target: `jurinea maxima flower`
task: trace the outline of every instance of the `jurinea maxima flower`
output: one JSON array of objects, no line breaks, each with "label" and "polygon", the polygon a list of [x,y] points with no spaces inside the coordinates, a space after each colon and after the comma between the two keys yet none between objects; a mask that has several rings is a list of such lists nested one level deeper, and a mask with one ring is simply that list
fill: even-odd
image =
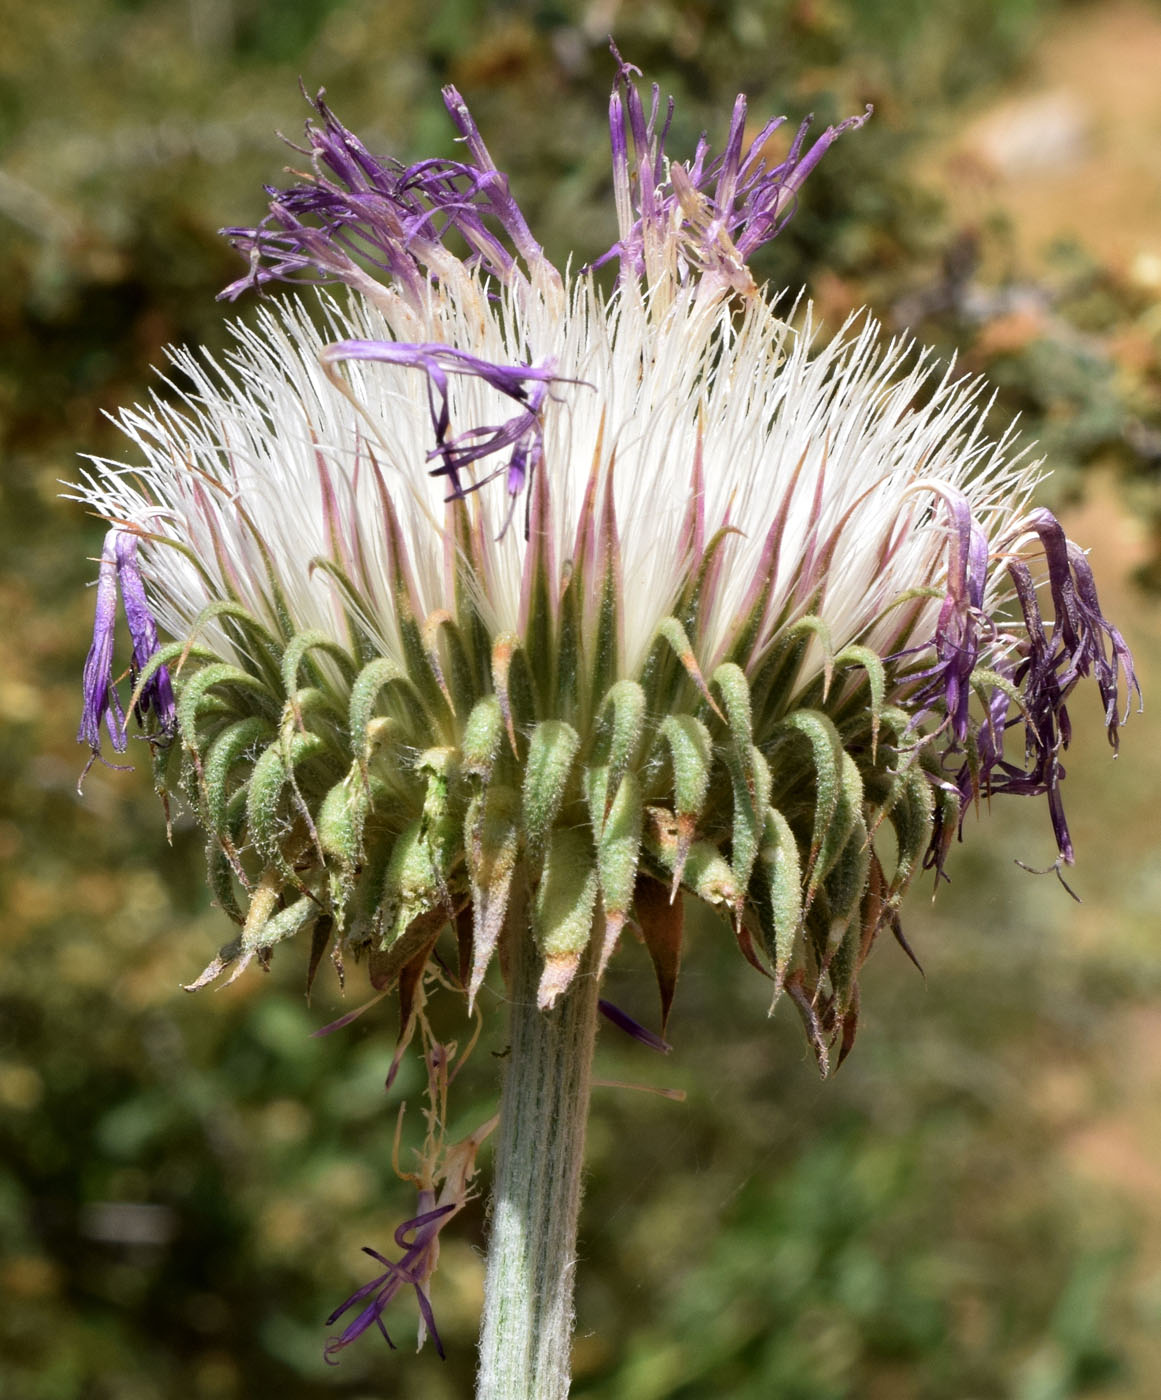
[{"label": "jurinea maxima flower", "polygon": [[791,216],[807,174],[856,117],[811,139],[805,124],[778,158],[772,122],[748,145],[741,97],[721,156],[703,142],[685,165],[664,152],[668,120],[620,60],[610,111],[618,243],[589,269],[569,274],[545,258],[455,89],[443,94],[463,147],[458,157],[404,165],[372,156],[318,97],[297,184],[272,193],[263,224],[226,231],[250,262],[227,296],[289,280],[326,286],[265,304],[222,360],[177,350],[170,392],[121,415],[134,463],[96,462],[78,494],[109,521],[80,737],[97,753],[102,717],[118,750],[126,729],[111,676],[117,582],[134,628],[135,706],[149,706],[160,783],[185,792],[208,832],[212,888],[240,930],[195,985],[241,970],[296,933],[310,938],[312,975],[323,956],[365,958],[376,989],[399,983],[406,1007],[443,930],[453,930],[461,979],[474,1000],[502,937],[534,939],[540,1005],[553,1006],[587,959],[603,970],[627,924],[644,936],[668,1011],[682,946],[681,891],[722,910],[745,956],[796,1003],[821,1064],[849,1049],[858,1017],[857,970],[920,869],[941,870],[967,811],[983,795],[1043,796],[1064,864],[1074,857],[1060,797],[1072,691],[1091,676],[1112,742],[1135,680],[1128,648],[1101,612],[1087,560],[1048,512],[1029,508],[1035,468],[982,432],[983,390],[863,318],[818,343],[808,313],[756,290],[746,259]]}]

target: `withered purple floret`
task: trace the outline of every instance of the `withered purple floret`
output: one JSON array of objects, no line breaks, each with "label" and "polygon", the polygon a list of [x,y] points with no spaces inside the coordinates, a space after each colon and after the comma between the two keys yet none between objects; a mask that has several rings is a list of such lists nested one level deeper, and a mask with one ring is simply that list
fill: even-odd
[{"label": "withered purple floret", "polygon": [[446,1354],[437,1331],[426,1284],[434,1269],[440,1229],[457,1207],[453,1204],[434,1206],[434,1191],[423,1189],[418,1192],[420,1213],[403,1223],[394,1233],[395,1244],[404,1252],[398,1261],[392,1261],[367,1246],[362,1251],[384,1266],[384,1272],[360,1288],[327,1318],[328,1327],[358,1305],[369,1299],[340,1335],[329,1339],[324,1349],[324,1358],[331,1364],[335,1355],[374,1325],[393,1349],[395,1345],[387,1331],[382,1314],[402,1288],[414,1288],[423,1324],[441,1358]]},{"label": "withered purple floret", "polygon": [[[926,864],[941,873],[950,845],[970,806],[982,796],[1002,793],[1046,797],[1058,854],[1056,867],[1074,862],[1074,851],[1060,790],[1065,773],[1060,754],[1069,747],[1072,732],[1067,700],[1080,680],[1094,675],[1102,701],[1108,738],[1115,749],[1119,741],[1121,679],[1129,700],[1141,694],[1130,651],[1119,630],[1102,614],[1092,572],[1084,552],[1068,538],[1052,513],[1040,508],[1024,519],[1004,544],[1009,548],[1028,533],[1038,537],[1043,547],[1053,614],[1050,630],[1045,624],[1032,571],[1024,559],[999,552],[1024,623],[1019,635],[996,627],[983,608],[990,547],[961,492],[943,492],[951,521],[947,591],[930,644],[936,662],[913,677],[924,683],[914,697],[917,721],[939,711],[950,738],[943,762],[959,754],[959,765],[935,782],[958,799],[959,821],[953,825],[939,809]],[[1004,684],[992,684],[983,720],[972,729],[968,707],[977,666],[989,671]],[[1023,724],[1023,762],[1004,757],[1005,730]]]},{"label": "withered purple floret", "polygon": [[[349,340],[330,345],[322,354],[326,362],[365,361],[421,369],[427,377],[429,405],[436,445],[428,452],[428,460],[437,462],[430,475],[448,477],[451,500],[463,497],[501,474],[505,476],[508,494],[514,500],[524,489],[542,444],[541,410],[550,385],[556,378],[552,365],[507,365],[494,363],[439,343],[410,344],[397,342]],[[520,407],[513,416],[495,425],[480,425],[452,435],[448,385],[448,375],[474,376]],[[463,474],[470,465],[509,447],[513,448],[508,461],[481,479],[468,481]]]},{"label": "withered purple floret", "polygon": [[111,530],[105,535],[98,576],[93,637],[84,665],[82,714],[77,734],[78,742],[87,743],[95,756],[100,753],[102,721],[106,727],[115,752],[124,752],[127,746],[124,713],[112,677],[116,613],[118,564],[116,551],[117,531]]},{"label": "withered purple floret", "polygon": [[[947,588],[930,645],[936,654],[933,664],[916,674],[912,679],[928,682],[913,697],[916,726],[935,710],[942,714],[956,748],[962,747],[968,735],[972,674],[979,662],[984,638],[990,639],[991,623],[983,609],[989,549],[986,535],[972,518],[970,504],[963,493],[947,487],[941,492],[951,521],[947,575]],[[928,649],[927,645],[897,654],[901,656]]]},{"label": "withered purple floret", "polygon": [[321,90],[311,105],[320,120],[306,123],[306,147],[291,146],[310,159],[312,170],[287,190],[268,185],[269,212],[258,226],[225,228],[221,231],[250,261],[249,272],[226,287],[220,296],[229,299],[272,281],[342,282],[368,290],[373,284],[361,265],[368,264],[418,298],[428,274],[438,276],[445,257],[443,241],[453,229],[469,244],[471,262],[478,262],[502,281],[509,281],[517,269],[513,249],[530,265],[542,254],[509,190],[507,178],[496,168],[460,94],[450,86],[444,90],[445,104],[474,162],[435,157],[409,165],[395,159],[375,157],[332,113]]},{"label": "withered purple floret", "polygon": [[[1083,550],[1065,536],[1062,526],[1048,510],[1036,510],[1024,523],[1024,528],[1038,534],[1045,551],[1054,616],[1051,650],[1047,666],[1056,671],[1055,686],[1065,696],[1081,678],[1094,674],[1105,709],[1105,720],[1110,742],[1116,748],[1119,741],[1119,675],[1125,678],[1129,698],[1140,691],[1130,651],[1118,629],[1105,618],[1101,610],[1092,571]],[[1018,589],[1022,610],[1031,631],[1040,614],[1034,596]],[[1029,671],[1041,679],[1046,674],[1046,657],[1032,657]]]},{"label": "withered purple floret", "polygon": [[1060,858],[1066,865],[1073,862],[1073,849],[1059,789],[1064,770],[1058,756],[1071,742],[1071,724],[1066,702],[1079,680],[1094,675],[1104,708],[1106,731],[1114,749],[1119,742],[1120,677],[1124,677],[1128,700],[1141,693],[1131,654],[1120,633],[1102,614],[1091,569],[1082,550],[1066,537],[1058,521],[1048,510],[1037,510],[1022,525],[1038,536],[1044,548],[1054,615],[1050,634],[1046,632],[1030,570],[1021,559],[1010,560],[1007,567],[1024,620],[1025,632],[1013,670],[1013,681],[1021,688],[1025,725],[1025,761],[1023,769],[1001,761],[988,777],[990,790],[1046,794]]},{"label": "withered purple floret", "polygon": [[[132,680],[142,672],[159,648],[158,628],[147,600],[137,555],[137,538],[130,531],[118,531],[116,535],[115,549],[121,595],[133,648]],[[150,711],[157,717],[161,730],[172,734],[176,723],[176,709],[171,680],[167,668],[163,665],[157,668],[144,686],[139,701],[139,721]]]},{"label": "withered purple floret", "polygon": [[[137,537],[130,531],[112,528],[105,536],[99,569],[93,638],[84,666],[82,713],[77,735],[78,742],[88,743],[91,755],[81,781],[94,760],[101,758],[101,725],[103,721],[115,752],[124,753],[127,747],[126,717],[113,677],[113,660],[118,586],[134,650],[129,674],[133,682],[159,649],[157,625],[147,600],[137,557]],[[155,715],[161,734],[171,736],[176,726],[176,709],[171,679],[165,666],[158,666],[137,700],[136,717],[142,724],[149,713]]]},{"label": "withered purple floret", "polygon": [[667,164],[665,145],[674,113],[674,100],[668,99],[662,124],[660,88],[654,83],[648,117],[633,78],[641,73],[611,45],[618,69],[609,109],[614,188],[623,237],[591,265],[594,269],[617,258],[622,278],[646,275],[646,242],[650,231],[660,236],[675,220],[683,226],[685,259],[701,272],[715,272],[741,292],[753,286],[745,263],[758,247],[774,238],[793,215],[801,186],[835,140],[845,132],[862,126],[872,114],[872,108],[828,128],[805,150],[812,116],[802,122],[783,161],[769,167],[762,153],[768,140],[786,121],[784,116],[769,120],[744,150],[746,98],[738,94],[724,151],[710,160],[707,138],[702,134],[689,165]]}]

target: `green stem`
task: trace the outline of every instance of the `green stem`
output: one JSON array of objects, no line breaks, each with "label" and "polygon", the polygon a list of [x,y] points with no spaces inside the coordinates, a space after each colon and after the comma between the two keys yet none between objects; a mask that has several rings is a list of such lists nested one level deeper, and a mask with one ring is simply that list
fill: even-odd
[{"label": "green stem", "polygon": [[541,1012],[535,1001],[541,962],[525,928],[513,928],[511,943],[511,1045],[501,1102],[476,1400],[564,1400],[569,1391],[576,1244],[584,1144],[597,1016],[597,979],[586,963],[553,1012]]}]

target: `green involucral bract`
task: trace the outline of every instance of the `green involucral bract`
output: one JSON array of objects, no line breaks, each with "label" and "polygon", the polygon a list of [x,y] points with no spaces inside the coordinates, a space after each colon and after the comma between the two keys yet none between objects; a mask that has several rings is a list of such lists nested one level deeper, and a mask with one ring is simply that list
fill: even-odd
[{"label": "green involucral bract", "polygon": [[[681,926],[659,912],[690,895],[723,913],[746,956],[771,978],[772,1000],[791,989],[821,1063],[837,1036],[847,1050],[855,1032],[858,971],[880,926],[895,927],[900,897],[922,862],[933,832],[933,785],[905,713],[885,705],[892,663],[858,644],[804,670],[811,639],[827,647],[824,631],[807,615],[755,647],[763,629],[742,617],[727,660],[711,668],[703,654],[696,591],[661,625],[637,675],[608,680],[610,637],[618,634],[622,604],[616,578],[572,570],[555,598],[541,569],[530,617],[537,636],[487,632],[475,606],[470,501],[453,505],[464,617],[404,618],[401,659],[348,652],[315,631],[275,636],[264,621],[231,608],[231,624],[250,644],[230,664],[192,653],[175,669],[181,782],[211,836],[210,869],[215,898],[243,927],[194,985],[257,961],[266,966],[276,944],[313,929],[313,968],[327,939],[341,968],[351,957],[398,969],[445,924],[456,927],[469,998],[474,1001],[498,949],[515,888],[543,963],[539,1000],[547,1008],[568,988],[590,944],[602,972],[627,926],[646,938],[667,1013],[681,953]],[[172,781],[174,754],[158,749],[158,786]],[[567,675],[544,661],[568,648]],[[348,633],[362,637],[354,611]]]}]

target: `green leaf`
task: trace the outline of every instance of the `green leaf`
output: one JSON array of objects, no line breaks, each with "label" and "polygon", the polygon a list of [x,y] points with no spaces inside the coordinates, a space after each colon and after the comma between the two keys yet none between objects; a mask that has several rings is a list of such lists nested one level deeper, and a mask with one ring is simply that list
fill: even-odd
[{"label": "green leaf", "polygon": [[881,657],[870,648],[860,645],[848,645],[833,659],[836,670],[859,666],[865,671],[870,694],[872,733],[871,757],[873,763],[876,757],[879,733],[884,709],[886,692],[886,673]]},{"label": "green leaf", "polygon": [[[931,780],[917,763],[910,763],[895,775],[891,792],[885,805],[885,815],[895,831],[897,850],[896,868],[889,884],[886,899],[895,906],[921,867],[932,838],[935,802]],[[958,821],[958,799],[955,799],[954,821]]]},{"label": "green leaf", "polygon": [[202,609],[189,628],[189,639],[193,639],[212,621],[218,622],[237,653],[244,668],[252,668],[255,675],[272,684],[278,674],[283,644],[251,611],[236,601],[218,600]]},{"label": "green leaf", "polygon": [[580,573],[567,561],[564,566],[565,581],[561,592],[559,608],[556,668],[555,713],[561,716],[575,716],[582,702],[581,692],[582,618],[580,591],[581,581]]},{"label": "green leaf", "polygon": [[610,783],[614,788],[632,761],[643,731],[646,711],[646,698],[643,688],[634,680],[624,679],[610,686],[601,705],[599,726],[601,758],[609,765]]},{"label": "green leaf", "polygon": [[332,908],[340,930],[345,926],[347,908],[353,896],[364,858],[363,834],[376,794],[382,800],[387,797],[387,788],[379,781],[366,782],[359,765],[355,762],[346,776],[327,791],[317,813],[316,828],[319,845],[328,862],[328,876]]},{"label": "green leaf", "polygon": [[590,809],[590,818],[595,832],[600,833],[609,805],[623,775],[634,757],[644,728],[645,716],[645,694],[640,685],[630,680],[622,680],[611,687],[600,708],[592,750],[593,763],[585,774],[585,789]]},{"label": "green leaf", "polygon": [[428,718],[436,741],[453,732],[451,707],[427,651],[420,626],[412,608],[409,588],[397,587],[394,594],[394,620],[398,629],[408,678],[421,698],[425,714]]},{"label": "green leaf", "polygon": [[[833,653],[828,625],[820,618],[809,613],[779,631],[752,678],[751,689],[753,712],[765,719],[781,716],[785,719],[795,712],[790,706],[804,661],[812,640],[817,639],[822,646],[824,659],[823,693],[829,685]],[[759,743],[764,741],[764,734],[760,731],[757,736]]]},{"label": "green leaf", "polygon": [[743,901],[743,892],[729,863],[715,845],[706,841],[694,841],[690,848],[683,875],[683,884],[706,904],[728,906],[736,918],[740,913]]},{"label": "green leaf", "polygon": [[[813,828],[808,866],[812,883],[817,885],[814,873],[823,846],[828,843],[828,836],[843,792],[844,752],[839,734],[832,720],[819,710],[792,710],[774,729],[774,741],[804,741],[809,745],[815,780]],[[783,788],[775,749],[769,755],[774,768],[779,791]]]},{"label": "green leaf", "polygon": [[[472,663],[459,628],[448,612],[441,610],[429,616],[424,625],[424,637],[430,659],[442,689],[454,713],[461,718],[469,713],[478,694]],[[439,656],[441,644],[443,649],[443,657]]]},{"label": "green leaf", "polygon": [[863,817],[860,812],[851,826],[846,842],[825,878],[826,887],[832,918],[848,923],[857,912],[867,888],[871,856],[871,843]]},{"label": "green leaf", "polygon": [[256,928],[247,928],[242,937],[241,955],[246,960],[258,953],[268,952],[279,943],[292,937],[317,917],[320,911],[317,902],[308,896],[304,895],[296,901],[273,915]]},{"label": "green leaf", "polygon": [[268,747],[255,763],[246,794],[246,820],[252,843],[268,858],[284,864],[280,839],[285,833],[287,824],[280,799],[293,771],[303,762],[321,752],[324,746],[321,738],[312,734],[296,734],[287,744],[277,740]]},{"label": "green leaf", "polygon": [[702,721],[689,714],[672,714],[665,717],[658,734],[668,744],[673,772],[675,808],[679,816],[700,817],[708,792],[713,760],[713,746],[708,728]]},{"label": "green leaf", "polygon": [[657,630],[658,637],[667,644],[706,703],[719,718],[725,719],[713,698],[698,664],[693,648],[681,623],[673,616],[662,621]]},{"label": "green leaf", "polygon": [[[344,603],[344,616],[348,639],[348,653],[358,667],[374,658],[379,645],[368,632],[363,619],[367,612],[367,603],[341,566],[334,560],[325,556],[314,556],[309,563],[309,573],[320,572],[335,580]],[[292,635],[290,620],[286,618],[283,622],[283,630],[288,636]]]},{"label": "green leaf", "polygon": [[605,479],[602,514],[597,536],[597,567],[600,577],[595,630],[591,646],[592,667],[589,679],[589,694],[594,698],[606,693],[619,669],[622,597],[621,555],[615,513],[614,473],[611,464]]},{"label": "green leaf", "polygon": [[837,797],[821,842],[813,858],[808,884],[808,897],[829,874],[840,858],[853,830],[862,823],[863,782],[860,770],[850,755],[841,751],[840,778]]},{"label": "green leaf", "polygon": [[862,938],[862,928],[859,918],[849,917],[845,919],[836,919],[832,925],[831,942],[833,949],[828,962],[828,972],[835,1001],[835,1012],[841,1018],[845,1016],[854,999]]},{"label": "green leaf", "polygon": [[533,473],[529,489],[527,532],[521,593],[520,615],[523,620],[523,651],[535,689],[538,713],[552,713],[553,675],[556,649],[554,643],[555,622],[554,611],[553,531],[549,497],[549,473],[543,469]]},{"label": "green leaf", "polygon": [[337,860],[349,870],[354,868],[362,859],[362,835],[367,816],[371,808],[371,792],[363,780],[359,766],[355,764],[347,775],[327,791],[319,808],[316,823],[320,844],[324,854]]},{"label": "green leaf", "polygon": [[706,543],[699,561],[697,570],[683,591],[675,610],[675,618],[683,629],[694,636],[699,636],[703,607],[707,601],[712,605],[716,588],[722,574],[722,562],[718,556],[727,538],[740,533],[734,525],[724,525],[717,530]]},{"label": "green leaf", "polygon": [[744,889],[748,886],[764,835],[771,788],[771,775],[765,757],[751,744],[749,769],[744,771],[735,754],[731,753],[728,760],[734,797],[733,822],[731,832],[731,863],[739,886]]},{"label": "green leaf", "polygon": [[208,880],[212,897],[229,918],[241,926],[244,922],[244,916],[237,902],[235,886],[235,871],[217,837],[210,835],[205,851]]},{"label": "green leaf", "polygon": [[448,503],[447,509],[451,517],[451,533],[454,540],[454,611],[469,658],[473,694],[480,695],[489,674],[490,646],[488,631],[479,609],[478,601],[484,592],[481,583],[483,568],[482,562],[486,552],[481,517],[474,501],[459,496]]},{"label": "green leaf", "polygon": [[380,950],[385,950],[401,937],[413,920],[433,909],[441,900],[443,885],[421,820],[415,820],[400,833],[393,846],[384,877],[381,905],[383,923]]},{"label": "green leaf", "polygon": [[519,639],[512,633],[500,633],[494,640],[491,659],[493,688],[500,704],[513,756],[520,758],[518,735],[523,733],[536,722],[536,706],[531,673]]},{"label": "green leaf", "polygon": [[[332,722],[329,746],[345,757],[346,743],[342,732],[346,716],[344,708],[329,692],[315,686],[306,686],[291,694],[284,706],[280,724],[280,734],[285,742],[295,733],[304,731],[306,718],[310,716],[329,717]],[[319,738],[328,737],[320,732]]]},{"label": "green leaf", "polygon": [[348,721],[352,755],[365,766],[370,756],[367,751],[368,727],[377,716],[376,708],[380,692],[386,687],[390,688],[398,703],[396,717],[403,722],[408,732],[415,734],[414,721],[417,717],[424,723],[424,738],[429,741],[435,738],[435,723],[424,709],[420,696],[400,666],[390,658],[381,657],[369,662],[358,675],[352,686],[348,707]]},{"label": "green leaf", "polygon": [[461,851],[462,823],[462,807],[457,816],[458,751],[450,746],[427,749],[415,762],[416,772],[427,776],[421,817],[425,837],[430,845],[438,876],[442,882]]}]

